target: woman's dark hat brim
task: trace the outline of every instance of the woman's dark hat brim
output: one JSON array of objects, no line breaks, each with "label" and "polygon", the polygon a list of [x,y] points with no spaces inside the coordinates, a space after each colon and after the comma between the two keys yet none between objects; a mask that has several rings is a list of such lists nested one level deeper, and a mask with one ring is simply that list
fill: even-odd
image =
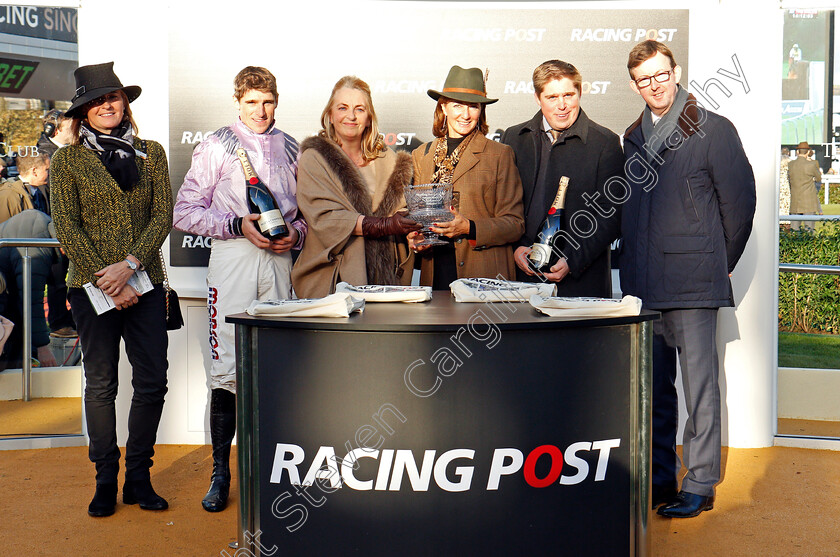
[{"label": "woman's dark hat brim", "polygon": [[433,100],[439,100],[441,97],[468,103],[492,104],[498,101],[500,99],[494,99],[474,93],[458,91],[448,90],[445,88],[440,92],[430,89],[426,92]]},{"label": "woman's dark hat brim", "polygon": [[114,91],[121,90],[125,93],[130,104],[140,96],[142,89],[137,85],[123,86],[119,79],[113,71],[113,61],[108,63],[78,67],[74,73],[76,82],[76,93],[72,100],[71,107],[64,113],[69,117],[79,117],[78,110],[89,102]]},{"label": "woman's dark hat brim", "polygon": [[438,100],[442,97],[468,103],[491,104],[497,102],[498,99],[487,98],[483,75],[480,69],[476,68],[465,69],[456,65],[451,68],[441,91],[437,91],[430,89],[426,92],[433,100]]}]

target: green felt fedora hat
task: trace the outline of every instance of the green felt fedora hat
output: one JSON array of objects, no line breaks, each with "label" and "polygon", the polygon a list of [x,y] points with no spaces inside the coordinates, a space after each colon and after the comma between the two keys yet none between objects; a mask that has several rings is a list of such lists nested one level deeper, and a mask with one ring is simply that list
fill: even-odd
[{"label": "green felt fedora hat", "polygon": [[428,95],[433,99],[437,100],[443,97],[459,101],[471,103],[489,104],[497,102],[499,99],[492,99],[487,97],[483,74],[479,68],[471,68],[465,69],[456,65],[451,68],[441,91],[436,91],[429,88]]}]

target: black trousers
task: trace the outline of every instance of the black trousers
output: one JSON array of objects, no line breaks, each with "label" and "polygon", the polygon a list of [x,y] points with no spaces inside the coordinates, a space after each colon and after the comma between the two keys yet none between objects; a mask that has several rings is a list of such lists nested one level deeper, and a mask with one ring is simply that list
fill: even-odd
[{"label": "black trousers", "polygon": [[119,466],[120,451],[117,445],[115,403],[118,385],[119,344],[122,337],[132,369],[133,396],[128,419],[129,435],[126,444],[126,480],[140,480],[149,477],[157,431],[167,390],[167,359],[168,337],[165,322],[165,295],[162,285],[156,285],[154,290],[140,297],[137,304],[122,310],[113,309],[98,316],[82,288],[69,288],[68,297],[81,342],[86,385],[84,399],[87,426],[89,438],[89,458],[96,465],[96,484],[116,483]]},{"label": "black trousers", "polygon": [[51,273],[47,281],[48,324],[51,332],[54,332],[62,328],[67,327],[75,328],[75,324],[70,310],[68,310],[66,305],[68,292],[66,284],[66,278],[69,266],[69,260],[66,255],[60,254],[58,262],[52,265]]}]

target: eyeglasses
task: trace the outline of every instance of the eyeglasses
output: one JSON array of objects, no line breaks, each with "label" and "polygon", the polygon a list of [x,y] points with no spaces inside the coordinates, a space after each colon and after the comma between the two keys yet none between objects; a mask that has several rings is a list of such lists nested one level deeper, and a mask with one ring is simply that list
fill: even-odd
[{"label": "eyeglasses", "polygon": [[656,73],[653,77],[644,77],[634,80],[637,87],[641,89],[647,87],[651,84],[651,80],[654,79],[658,83],[663,83],[669,80],[672,70],[667,70]]},{"label": "eyeglasses", "polygon": [[88,109],[100,106],[106,102],[111,103],[118,102],[121,98],[120,94],[116,93],[110,93],[97,98],[87,103]]}]

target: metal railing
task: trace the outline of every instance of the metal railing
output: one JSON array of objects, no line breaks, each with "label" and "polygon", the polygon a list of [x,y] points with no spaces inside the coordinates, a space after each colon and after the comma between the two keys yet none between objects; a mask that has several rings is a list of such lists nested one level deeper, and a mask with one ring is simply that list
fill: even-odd
[{"label": "metal railing", "polygon": [[[23,285],[22,291],[23,317],[22,331],[23,339],[22,374],[22,393],[24,401],[31,401],[31,368],[32,340],[31,336],[32,320],[32,291],[31,258],[28,248],[55,248],[60,247],[60,243],[57,239],[47,238],[33,238],[13,239],[0,239],[0,248],[12,247],[23,248],[22,259]],[[7,277],[7,280],[13,280],[14,277]]]},{"label": "metal railing", "polygon": [[840,186],[840,178],[836,175],[823,175],[822,183],[824,188],[824,204],[829,204],[829,192],[831,186]]},{"label": "metal railing", "polygon": [[[840,266],[830,265],[819,265],[801,264],[783,263],[779,262],[779,272],[807,273],[814,274],[827,274],[840,275]],[[835,221],[840,220],[840,215],[816,215],[806,214],[784,215],[779,214],[779,221]]]},{"label": "metal railing", "polygon": [[840,220],[840,215],[811,214],[779,214],[779,221],[823,221]]}]

